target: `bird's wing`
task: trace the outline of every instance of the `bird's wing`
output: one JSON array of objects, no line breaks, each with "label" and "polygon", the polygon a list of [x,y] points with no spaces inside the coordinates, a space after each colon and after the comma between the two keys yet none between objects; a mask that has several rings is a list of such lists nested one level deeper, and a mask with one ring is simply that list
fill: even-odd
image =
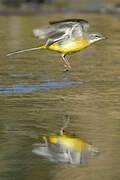
[{"label": "bird's wing", "polygon": [[[67,30],[67,28],[71,29],[69,28],[73,29],[72,28],[74,29],[74,26],[76,29],[76,27],[80,29],[79,32],[80,30],[86,32],[87,32],[89,28],[90,25],[89,25],[88,21],[81,19],[65,19],[67,20],[56,21],[50,22],[50,25],[53,25],[57,27],[58,28],[63,28],[64,27],[65,29],[65,26]],[[78,30],[79,29],[75,30],[78,31]]]},{"label": "bird's wing", "polygon": [[56,33],[56,28],[55,30],[54,26],[46,26],[48,27],[44,27],[39,29],[35,29],[33,30],[33,34],[40,39],[44,39],[48,38],[52,36]]},{"label": "bird's wing", "polygon": [[81,19],[64,19],[66,20],[53,21],[49,22],[49,24],[56,24],[61,23],[74,22],[80,23],[83,22],[88,24],[88,21]]},{"label": "bird's wing", "polygon": [[67,40],[68,38],[68,36],[64,33],[60,32],[62,33],[55,34],[49,38],[48,39],[46,43],[46,47],[48,47],[54,43],[57,42],[61,42],[62,44],[62,42]]},{"label": "bird's wing", "polygon": [[48,41],[47,39],[47,44],[46,44],[47,46],[59,41],[69,39],[75,39],[75,38],[83,36],[83,33],[88,31],[89,25],[89,24],[86,20],[80,19],[69,19],[65,20],[58,21],[52,22],[50,22],[50,25],[46,27],[38,29],[33,30],[33,32],[35,36],[40,38],[41,39],[46,39],[47,37]]},{"label": "bird's wing", "polygon": [[50,25],[46,27],[38,29],[34,29],[33,31],[34,35],[40,38],[41,39],[49,38],[54,35],[56,35],[62,32],[62,33],[67,34],[71,33],[72,34],[71,32],[73,31],[75,34],[75,29],[77,28],[76,32],[78,32],[79,29],[79,33],[81,31],[87,32],[89,27],[89,25],[88,21],[81,19],[66,19],[68,20],[64,20],[58,21],[50,22]]},{"label": "bird's wing", "polygon": [[57,24],[64,24],[62,23],[66,24],[66,26],[70,24],[71,23],[78,23],[82,26],[85,31],[88,31],[89,26],[90,26],[88,22],[89,21],[87,21],[83,19],[65,19],[67,20],[54,21],[49,23],[50,25]]}]

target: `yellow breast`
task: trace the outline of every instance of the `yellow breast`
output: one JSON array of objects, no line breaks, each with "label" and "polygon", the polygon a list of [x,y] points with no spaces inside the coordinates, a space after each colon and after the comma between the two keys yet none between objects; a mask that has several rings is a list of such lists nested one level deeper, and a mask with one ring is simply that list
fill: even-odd
[{"label": "yellow breast", "polygon": [[81,138],[70,137],[66,135],[62,135],[58,136],[54,135],[50,135],[52,136],[49,136],[48,141],[53,144],[55,144],[59,143],[64,146],[73,150],[81,152],[85,150],[86,146],[87,143],[80,139]]},{"label": "yellow breast", "polygon": [[48,49],[50,50],[59,52],[64,54],[73,53],[79,51],[83,49],[89,45],[87,41],[83,39],[83,36],[82,38],[78,38],[74,40],[68,40],[64,42],[60,45],[57,43],[55,43],[49,46]]}]

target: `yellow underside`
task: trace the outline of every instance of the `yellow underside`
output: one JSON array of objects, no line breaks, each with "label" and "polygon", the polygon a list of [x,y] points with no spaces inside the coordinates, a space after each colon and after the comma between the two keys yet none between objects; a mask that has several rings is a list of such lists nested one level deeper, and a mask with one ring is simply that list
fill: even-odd
[{"label": "yellow underside", "polygon": [[80,138],[70,137],[66,135],[61,135],[59,136],[55,135],[51,135],[51,137],[50,135],[48,139],[49,141],[49,142],[53,144],[57,144],[58,142],[62,145],[73,150],[81,152],[86,150],[85,149],[87,143],[86,143],[82,140]]},{"label": "yellow underside", "polygon": [[59,52],[63,54],[68,54],[72,53],[77,52],[83,49],[89,45],[87,41],[82,38],[78,38],[74,40],[69,40],[64,42],[64,43],[60,45],[57,43],[55,43],[49,46],[48,49],[50,50]]}]

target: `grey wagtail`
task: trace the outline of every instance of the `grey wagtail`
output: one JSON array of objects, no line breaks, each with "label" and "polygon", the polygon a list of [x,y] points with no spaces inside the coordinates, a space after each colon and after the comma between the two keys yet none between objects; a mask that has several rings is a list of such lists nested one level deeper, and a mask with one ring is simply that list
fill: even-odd
[{"label": "grey wagtail", "polygon": [[38,47],[18,51],[9,53],[6,55],[8,56],[28,51],[44,49],[49,50],[55,51],[61,53],[63,61],[64,61],[65,65],[66,71],[70,70],[71,68],[69,61],[66,59],[66,55],[69,54],[71,54],[79,51],[100,40],[107,39],[99,33],[89,33],[88,30],[90,25],[89,25],[88,21],[81,19],[66,19],[68,20],[64,20],[52,22],[49,23],[49,26],[38,29],[33,30],[34,35],[40,39],[46,39],[46,43],[45,44]]}]

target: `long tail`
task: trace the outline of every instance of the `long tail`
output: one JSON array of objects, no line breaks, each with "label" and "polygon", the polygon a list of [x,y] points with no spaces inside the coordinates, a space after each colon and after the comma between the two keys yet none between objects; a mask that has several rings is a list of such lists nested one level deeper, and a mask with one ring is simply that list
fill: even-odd
[{"label": "long tail", "polygon": [[43,49],[45,49],[45,45],[42,45],[42,46],[28,49],[18,51],[12,52],[7,54],[6,56],[9,56],[21,53],[31,51]]}]

